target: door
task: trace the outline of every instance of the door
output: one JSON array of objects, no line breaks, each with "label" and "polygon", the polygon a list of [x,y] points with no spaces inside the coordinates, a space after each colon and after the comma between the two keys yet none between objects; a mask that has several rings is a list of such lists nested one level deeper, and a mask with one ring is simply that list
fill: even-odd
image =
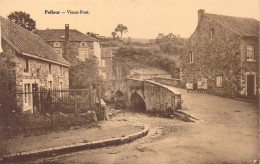
[{"label": "door", "polygon": [[247,96],[250,96],[248,97],[253,96],[254,96],[254,92],[255,86],[253,85],[255,85],[254,81],[255,81],[254,77],[255,79],[254,75],[247,75]]},{"label": "door", "polygon": [[38,84],[32,84],[32,88],[33,98],[33,112],[34,112],[38,111],[39,107],[39,99],[38,88]]},{"label": "door", "polygon": [[32,111],[32,106],[33,108],[32,101],[32,91],[31,84],[29,83],[25,83],[24,86],[24,93],[23,98],[24,96],[24,102],[23,100],[24,104],[24,109],[22,110],[27,111]]}]

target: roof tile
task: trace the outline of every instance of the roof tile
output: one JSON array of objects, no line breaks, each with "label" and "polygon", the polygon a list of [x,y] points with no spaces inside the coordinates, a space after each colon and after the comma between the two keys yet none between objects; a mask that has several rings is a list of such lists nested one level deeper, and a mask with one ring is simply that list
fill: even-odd
[{"label": "roof tile", "polygon": [[56,53],[51,46],[50,46],[43,40],[37,35],[18,25],[11,22],[11,21],[0,16],[2,34],[4,36],[18,48],[22,51],[22,52],[27,53],[33,56],[42,58],[47,59],[54,62],[64,64],[69,66],[69,63],[61,56]]},{"label": "roof tile", "polygon": [[[48,41],[65,41],[65,29],[49,29],[45,30],[34,30],[33,32],[41,37],[43,40]],[[86,35],[75,29],[70,29],[69,32],[70,41],[76,41],[93,42],[98,42],[98,40],[90,36]]]},{"label": "roof tile", "polygon": [[240,17],[228,16],[220,15],[205,13],[204,15],[209,18],[215,21],[225,27],[242,36],[249,36],[258,37],[259,33],[259,21],[255,20],[257,19],[249,18]]}]

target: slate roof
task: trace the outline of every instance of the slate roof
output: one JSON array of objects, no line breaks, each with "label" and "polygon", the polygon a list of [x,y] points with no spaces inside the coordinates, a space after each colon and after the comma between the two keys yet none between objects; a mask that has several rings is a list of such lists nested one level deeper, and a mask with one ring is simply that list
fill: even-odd
[{"label": "slate roof", "polygon": [[11,21],[0,16],[2,35],[4,40],[10,44],[17,50],[19,50],[21,55],[29,56],[37,58],[43,60],[47,59],[50,62],[55,62],[53,63],[69,66],[69,63],[61,56],[56,53],[50,45],[49,45],[37,35],[18,25],[11,22]]},{"label": "slate roof", "polygon": [[228,29],[240,35],[241,36],[249,36],[258,37],[259,33],[259,21],[255,20],[257,19],[250,18],[238,17],[230,16],[218,15],[214,14],[204,13],[204,17],[205,16],[209,18],[223,26]]},{"label": "slate roof", "polygon": [[112,59],[112,49],[108,48],[102,48],[101,51],[101,58],[107,58],[111,57]]},{"label": "slate roof", "polygon": [[[48,41],[65,41],[65,29],[48,29],[44,30],[33,30],[34,33],[40,36],[43,40]],[[70,41],[91,42],[98,42],[100,41],[92,37],[82,33],[79,31],[75,29],[70,29],[69,31],[69,35]]]}]

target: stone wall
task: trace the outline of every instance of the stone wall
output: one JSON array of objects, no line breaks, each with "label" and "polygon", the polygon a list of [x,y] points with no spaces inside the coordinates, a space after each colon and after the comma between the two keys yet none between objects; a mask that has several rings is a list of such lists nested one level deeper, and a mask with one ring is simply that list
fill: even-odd
[{"label": "stone wall", "polygon": [[[242,37],[227,29],[210,19],[205,16],[199,23],[195,31],[190,38],[188,44],[186,53],[181,58],[181,84],[183,88],[187,82],[196,82],[200,80],[206,80],[208,88],[207,91],[214,94],[235,97],[240,93],[241,87],[240,85],[241,83],[240,79],[243,77],[244,67],[241,67],[242,58],[245,54],[245,50],[243,50],[244,45],[244,41]],[[223,82],[222,87],[216,87],[216,76],[223,76]],[[190,63],[190,52],[192,52],[194,57],[194,62]],[[212,37],[210,34],[210,29],[214,27],[214,34]],[[248,66],[248,62],[246,65],[252,70],[256,71],[255,66]],[[256,54],[258,55],[258,51],[255,50]]]},{"label": "stone wall", "polygon": [[181,84],[179,79],[169,78],[151,78],[153,79],[149,79],[151,80],[162,84],[171,86],[176,87],[181,87]]},{"label": "stone wall", "polygon": [[[37,81],[35,82],[40,84],[38,85],[43,88],[47,88],[48,86],[48,81],[52,81],[53,89],[60,89],[59,83],[62,82],[62,89],[68,89],[69,87],[69,76],[68,67],[62,66],[56,64],[38,60],[37,59],[29,58],[29,69],[30,67],[29,73],[25,73],[24,70],[26,62],[25,61],[26,57],[18,55],[18,59],[19,61],[17,64],[17,70],[16,68],[17,74],[17,78],[20,82],[28,80]],[[51,74],[49,74],[49,64],[51,64]],[[59,67],[63,67],[62,70],[63,71],[62,76],[60,72],[61,68]]]},{"label": "stone wall", "polygon": [[151,111],[155,110],[156,111],[160,111],[167,112],[167,110],[171,110],[176,111],[177,109],[181,109],[181,94],[175,90],[167,86],[151,81],[144,81],[144,92],[145,98],[146,110],[150,110]]}]

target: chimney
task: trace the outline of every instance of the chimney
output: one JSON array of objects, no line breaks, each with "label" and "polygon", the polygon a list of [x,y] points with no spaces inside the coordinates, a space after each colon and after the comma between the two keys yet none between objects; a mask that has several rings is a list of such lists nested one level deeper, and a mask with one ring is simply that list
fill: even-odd
[{"label": "chimney", "polygon": [[70,46],[69,31],[69,24],[65,24],[65,36],[64,49],[64,53],[63,57],[67,60],[69,60],[70,50]]},{"label": "chimney", "polygon": [[198,9],[198,22],[199,24],[205,12],[205,10],[204,9],[200,9],[199,11]]},{"label": "chimney", "polygon": [[69,41],[69,24],[65,24],[65,41]]}]

